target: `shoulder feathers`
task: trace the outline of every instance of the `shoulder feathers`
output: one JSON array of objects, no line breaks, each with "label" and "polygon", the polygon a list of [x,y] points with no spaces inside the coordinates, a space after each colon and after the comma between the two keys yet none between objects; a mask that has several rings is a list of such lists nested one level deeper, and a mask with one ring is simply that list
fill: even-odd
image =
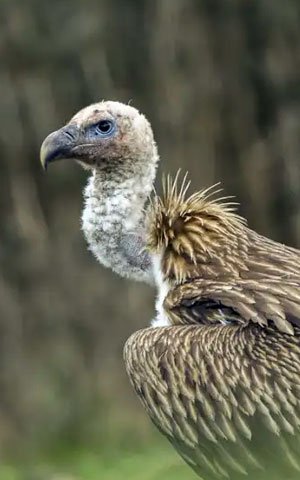
[{"label": "shoulder feathers", "polygon": [[282,332],[293,333],[293,325],[300,325],[300,255],[299,251],[266,238],[247,228],[245,220],[235,212],[236,204],[230,201],[228,197],[215,197],[221,191],[214,186],[188,196],[187,192],[189,185],[185,176],[179,188],[177,174],[173,182],[169,176],[164,182],[164,188],[162,198],[156,195],[151,202],[148,220],[148,248],[152,253],[161,255],[161,267],[162,275],[172,288],[170,294],[165,298],[164,306],[173,323],[198,323],[203,317],[203,309],[214,313],[213,318],[219,320],[218,311],[221,315],[220,319],[227,315],[241,322],[252,322],[267,325],[271,320]]}]

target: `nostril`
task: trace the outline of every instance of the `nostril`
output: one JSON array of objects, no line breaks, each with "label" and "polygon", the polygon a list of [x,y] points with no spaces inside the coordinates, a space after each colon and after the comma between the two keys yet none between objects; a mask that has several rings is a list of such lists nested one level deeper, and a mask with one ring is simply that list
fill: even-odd
[{"label": "nostril", "polygon": [[78,136],[78,130],[76,127],[72,126],[69,126],[64,129],[64,131],[65,137],[71,142],[73,142],[77,140]]},{"label": "nostril", "polygon": [[75,136],[73,132],[72,134],[72,132],[67,130],[66,132],[65,130],[65,134],[67,138],[71,141],[74,141],[75,140]]}]

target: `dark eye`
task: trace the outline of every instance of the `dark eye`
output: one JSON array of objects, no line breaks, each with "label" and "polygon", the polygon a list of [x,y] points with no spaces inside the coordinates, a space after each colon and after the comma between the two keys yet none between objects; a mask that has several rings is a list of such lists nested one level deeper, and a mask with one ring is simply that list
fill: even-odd
[{"label": "dark eye", "polygon": [[95,130],[96,134],[104,136],[106,136],[112,133],[113,132],[115,127],[113,122],[110,120],[102,120],[95,125]]}]

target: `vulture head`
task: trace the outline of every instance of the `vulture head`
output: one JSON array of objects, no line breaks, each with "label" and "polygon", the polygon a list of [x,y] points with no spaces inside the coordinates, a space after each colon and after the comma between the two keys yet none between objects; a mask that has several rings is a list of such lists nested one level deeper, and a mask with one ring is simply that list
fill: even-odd
[{"label": "vulture head", "polygon": [[150,123],[139,111],[131,106],[112,101],[104,101],[89,106],[81,110],[63,127],[47,136],[42,144],[40,155],[42,165],[46,169],[49,164],[57,160],[66,159],[75,160],[91,173],[83,193],[84,201],[82,216],[82,229],[90,249],[102,264],[123,276],[152,283],[152,273],[150,256],[145,252],[146,236],[144,223],[145,207],[153,187],[157,165],[159,158]]},{"label": "vulture head", "polygon": [[134,169],[142,169],[144,164],[157,160],[156,148],[151,127],[144,115],[140,114],[138,110],[128,105],[112,101],[106,101],[91,105],[81,110],[63,127],[47,136],[41,147],[41,161],[45,170],[51,162],[62,159],[75,159],[87,169],[109,171],[114,167],[120,171],[127,168],[129,163]]}]

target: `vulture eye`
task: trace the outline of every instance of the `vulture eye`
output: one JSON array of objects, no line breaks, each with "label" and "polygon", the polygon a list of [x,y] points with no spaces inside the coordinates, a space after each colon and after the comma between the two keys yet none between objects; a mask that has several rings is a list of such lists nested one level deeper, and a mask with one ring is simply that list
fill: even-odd
[{"label": "vulture eye", "polygon": [[96,124],[95,127],[95,133],[100,136],[108,136],[114,131],[115,127],[114,122],[110,120],[102,120]]}]

